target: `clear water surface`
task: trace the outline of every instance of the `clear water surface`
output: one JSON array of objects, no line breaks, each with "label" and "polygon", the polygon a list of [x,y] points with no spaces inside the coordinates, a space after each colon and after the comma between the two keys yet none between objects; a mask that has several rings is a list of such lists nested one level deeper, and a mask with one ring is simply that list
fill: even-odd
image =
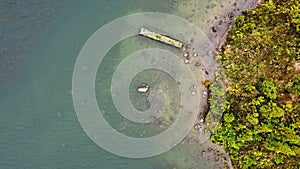
[{"label": "clear water surface", "polygon": [[[131,159],[114,155],[102,149],[92,142],[84,132],[79,123],[72,105],[71,84],[74,65],[79,52],[86,40],[98,29],[105,24],[120,17],[131,13],[148,11],[169,13],[184,17],[208,32],[210,31],[210,20],[214,17],[213,13],[221,9],[221,2],[217,1],[209,2],[205,0],[93,0],[86,1],[76,0],[59,1],[55,0],[22,0],[11,1],[1,0],[0,5],[1,15],[0,26],[1,62],[0,77],[9,77],[3,80],[0,91],[0,168],[14,169],[19,168],[50,168],[54,169],[59,168],[136,169],[168,169],[209,168],[211,164],[206,162],[204,158],[199,158],[201,145],[179,146],[159,156],[145,159]],[[103,70],[98,70],[98,76],[102,76],[109,81],[114,65],[123,60],[126,54],[143,47],[132,43],[144,40],[134,39],[123,42],[108,54],[106,67],[102,67]],[[136,77],[132,84],[136,86],[142,77],[146,77],[147,81],[166,79],[165,88],[175,81],[167,75],[154,70],[147,70]],[[132,88],[132,99],[138,109],[148,109],[142,97],[134,94],[134,88]],[[107,117],[112,125],[121,130],[119,124],[119,115],[113,114]],[[110,96],[105,94],[105,90],[102,94],[100,85],[97,92],[97,99],[105,99]],[[139,134],[139,131],[123,131],[129,135]],[[109,104],[105,109],[113,111],[114,107]],[[173,107],[178,108],[174,100]],[[153,133],[161,131],[153,129]],[[175,90],[175,97],[179,97]],[[102,88],[107,83],[103,82]],[[212,4],[218,6],[212,8]]]}]

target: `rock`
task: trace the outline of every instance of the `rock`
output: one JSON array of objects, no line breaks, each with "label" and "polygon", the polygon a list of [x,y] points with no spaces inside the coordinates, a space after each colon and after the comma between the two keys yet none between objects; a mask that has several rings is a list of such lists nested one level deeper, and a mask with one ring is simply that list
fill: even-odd
[{"label": "rock", "polygon": [[189,59],[185,59],[184,62],[186,64],[187,64],[191,61]]},{"label": "rock", "polygon": [[214,32],[218,32],[217,31],[215,27],[212,27],[212,31]]},{"label": "rock", "polygon": [[232,19],[234,16],[233,12],[231,12],[228,14],[228,18]]},{"label": "rock", "polygon": [[201,66],[201,63],[200,62],[196,62],[195,65],[197,67]]},{"label": "rock", "polygon": [[194,129],[199,130],[201,127],[201,125],[199,124],[195,124],[194,127]]}]

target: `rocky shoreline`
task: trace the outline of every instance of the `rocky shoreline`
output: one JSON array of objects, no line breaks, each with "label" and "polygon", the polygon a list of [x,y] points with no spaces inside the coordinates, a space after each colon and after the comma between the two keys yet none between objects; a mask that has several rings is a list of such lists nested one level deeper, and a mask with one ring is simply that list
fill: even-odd
[{"label": "rocky shoreline", "polygon": [[243,14],[243,10],[247,10],[250,11],[256,8],[261,2],[261,0],[255,0],[249,1],[251,0],[246,0],[244,4],[238,4],[237,2],[233,3],[234,8],[226,12],[224,12],[224,14],[220,16],[220,19],[217,18],[219,17],[215,17],[215,22],[211,28],[211,32],[207,34],[210,39],[214,44],[217,52],[220,52],[221,49],[224,44],[225,44],[229,30],[233,27],[233,22],[236,17],[241,15]]},{"label": "rocky shoreline", "polygon": [[[247,10],[250,11],[256,8],[261,2],[261,0],[256,0],[252,1],[249,1],[243,5],[239,5],[239,7],[237,3],[234,3],[235,8],[232,10],[226,13],[221,17],[224,19],[218,20],[217,19],[217,17],[215,18],[217,20],[212,27],[211,26],[211,31],[208,35],[208,36],[215,46],[216,51],[215,51],[217,54],[222,52],[221,48],[224,46],[227,40],[227,37],[230,30],[234,25],[233,20],[238,16],[242,15],[243,10]],[[205,143],[210,145],[209,146],[206,150],[202,150],[201,154],[204,158],[205,157],[210,153],[216,162],[220,159],[222,160],[221,163],[221,167],[223,168],[226,166],[230,169],[234,168],[229,154],[225,151],[223,147],[219,145],[214,143],[210,140],[209,140]]]},{"label": "rocky shoreline", "polygon": [[209,144],[209,147],[205,150],[202,151],[201,154],[203,157],[207,157],[207,160],[211,160],[210,158],[216,162],[219,162],[217,161],[221,160],[220,168],[225,168],[226,165],[229,169],[234,169],[230,156],[226,153],[222,146],[219,145],[214,143],[209,140],[207,144]]}]

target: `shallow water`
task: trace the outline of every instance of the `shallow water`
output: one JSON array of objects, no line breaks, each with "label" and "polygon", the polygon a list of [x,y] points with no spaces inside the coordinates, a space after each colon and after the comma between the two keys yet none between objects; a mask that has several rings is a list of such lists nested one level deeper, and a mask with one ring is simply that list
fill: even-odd
[{"label": "shallow water", "polygon": [[[1,0],[0,41],[1,46],[0,65],[1,82],[0,95],[0,168],[78,168],[129,169],[165,169],[210,168],[216,165],[199,156],[201,151],[205,146],[196,143],[187,139],[180,145],[165,153],[155,157],[143,159],[132,159],[114,155],[102,149],[91,141],[79,124],[72,102],[72,75],[76,59],[84,43],[95,31],[108,22],[128,14],[148,11],[169,13],[177,15],[187,19],[202,28],[204,32],[208,32],[212,29],[206,24],[209,19],[213,22],[214,15],[205,13],[205,11],[217,13],[218,6],[211,11],[205,8],[213,2],[186,0],[167,0],[163,1],[155,0],[150,1],[144,0],[92,0],[87,2],[78,0],[71,0],[59,1],[55,0],[41,1],[15,1]],[[108,58],[107,62],[119,63],[126,54],[143,46],[125,45],[134,42],[129,39],[110,53],[117,58]],[[133,136],[143,134],[147,136],[163,130],[154,126],[142,126],[152,128],[152,133],[138,133],[143,130],[123,130],[117,114],[107,116],[116,129]],[[147,80],[161,81],[161,79],[170,79],[160,86],[164,88],[175,81],[165,74],[159,75],[154,71],[142,72],[132,83],[132,87],[136,85],[142,76],[153,77]],[[108,79],[114,70],[112,64],[107,64],[102,70],[98,70],[98,74]],[[146,101],[134,100],[134,88],[131,88],[134,103],[142,109],[147,109]],[[115,108],[109,103],[105,110],[110,111]],[[146,45],[158,46],[162,45],[149,41]],[[97,98],[106,100],[109,95],[101,95]],[[179,106],[174,99],[173,108],[178,108]],[[174,98],[178,97],[174,87]],[[139,38],[138,42],[147,40]],[[216,0],[215,4],[220,5]],[[173,118],[177,118],[175,113]]]}]

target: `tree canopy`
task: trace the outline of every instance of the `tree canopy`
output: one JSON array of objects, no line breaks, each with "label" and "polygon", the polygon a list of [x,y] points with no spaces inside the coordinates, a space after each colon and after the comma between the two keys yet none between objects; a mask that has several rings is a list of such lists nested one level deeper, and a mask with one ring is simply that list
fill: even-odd
[{"label": "tree canopy", "polygon": [[243,11],[243,15],[236,18],[234,22],[234,27],[230,30],[226,43],[222,49],[223,51],[217,58],[223,66],[227,79],[227,87],[226,100],[230,106],[226,107],[222,122],[218,124],[211,138],[213,141],[223,146],[231,156],[235,168],[300,168],[300,74],[300,70],[296,66],[300,61],[300,2],[297,0],[266,0],[255,9],[251,11]]}]

